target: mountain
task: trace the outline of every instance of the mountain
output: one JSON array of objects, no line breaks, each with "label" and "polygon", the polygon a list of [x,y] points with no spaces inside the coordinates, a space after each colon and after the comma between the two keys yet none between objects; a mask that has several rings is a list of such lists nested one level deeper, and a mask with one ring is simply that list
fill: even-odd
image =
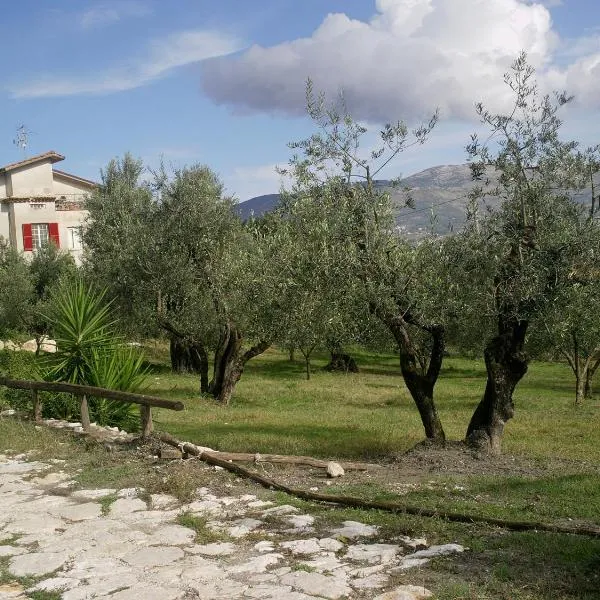
[{"label": "mountain", "polygon": [[[438,233],[444,233],[460,229],[464,222],[468,194],[476,184],[472,180],[469,164],[445,165],[432,167],[403,179],[399,188],[392,188],[389,181],[379,180],[375,182],[378,187],[389,190],[397,208],[396,221],[399,230],[410,236],[418,237],[432,229]],[[250,199],[237,205],[241,215],[245,219],[252,214],[259,216],[273,209],[279,201],[279,194],[269,194]],[[588,188],[574,194],[577,201],[589,203],[592,189]],[[415,208],[407,208],[405,195],[401,187],[408,187]],[[499,202],[494,198],[486,198],[486,204],[492,207]],[[595,179],[596,189],[600,189],[600,173]]]}]

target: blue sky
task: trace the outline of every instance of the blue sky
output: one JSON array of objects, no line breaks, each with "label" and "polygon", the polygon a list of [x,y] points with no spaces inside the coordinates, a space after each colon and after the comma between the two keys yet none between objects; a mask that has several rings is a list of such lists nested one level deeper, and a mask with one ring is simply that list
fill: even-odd
[{"label": "blue sky", "polygon": [[313,129],[303,114],[303,86],[308,75],[331,97],[343,89],[350,108],[357,118],[376,126],[388,120],[403,119],[416,124],[439,106],[443,119],[427,145],[404,155],[387,169],[386,176],[407,175],[432,165],[463,162],[468,134],[477,127],[472,106],[478,99],[500,109],[503,105],[502,75],[521,48],[527,51],[538,72],[542,89],[568,88],[577,98],[565,113],[565,133],[586,145],[600,143],[600,2],[596,0],[310,0],[130,0],[106,1],[59,0],[25,0],[3,4],[4,27],[0,45],[5,58],[0,96],[0,165],[20,159],[24,154],[12,144],[18,125],[25,124],[30,133],[28,155],[55,149],[68,157],[60,168],[94,180],[110,158],[129,151],[154,167],[162,159],[175,167],[202,161],[218,172],[229,190],[242,201],[258,194],[277,191],[280,183],[273,166],[285,164],[290,154],[285,143],[307,136]]}]

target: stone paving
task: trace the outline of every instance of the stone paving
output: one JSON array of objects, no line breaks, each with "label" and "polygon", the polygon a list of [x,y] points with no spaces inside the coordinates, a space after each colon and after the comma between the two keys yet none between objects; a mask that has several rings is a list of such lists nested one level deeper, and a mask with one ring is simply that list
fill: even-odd
[{"label": "stone paving", "polygon": [[[433,557],[465,551],[460,545],[428,546],[426,540],[401,537],[391,543],[377,543],[377,527],[349,521],[333,529],[291,506],[278,506],[249,494],[238,497],[218,497],[199,487],[195,501],[183,505],[175,498],[164,494],[147,496],[134,489],[72,490],[73,484],[59,466],[0,455],[0,559],[15,582],[0,584],[0,600],[28,598],[33,591],[59,592],[64,600],[107,598],[114,600],[226,600],[245,599],[288,600],[340,599],[381,600],[419,600],[433,596],[431,592],[419,586],[393,585],[393,576],[426,563]],[[182,512],[205,518],[208,527],[224,540],[205,544],[195,543],[196,531],[175,523]]]}]

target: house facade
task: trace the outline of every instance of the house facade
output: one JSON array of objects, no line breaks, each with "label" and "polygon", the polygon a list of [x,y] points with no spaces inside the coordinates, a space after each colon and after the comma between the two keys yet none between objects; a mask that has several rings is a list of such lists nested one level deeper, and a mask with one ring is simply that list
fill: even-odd
[{"label": "house facade", "polygon": [[57,245],[60,249],[71,253],[76,261],[80,262],[82,249],[81,238],[81,229],[87,215],[84,206],[86,197],[97,188],[97,183],[56,169],[53,165],[65,158],[53,150],[42,154],[0,167],[0,236],[16,249],[28,254],[51,242]]}]

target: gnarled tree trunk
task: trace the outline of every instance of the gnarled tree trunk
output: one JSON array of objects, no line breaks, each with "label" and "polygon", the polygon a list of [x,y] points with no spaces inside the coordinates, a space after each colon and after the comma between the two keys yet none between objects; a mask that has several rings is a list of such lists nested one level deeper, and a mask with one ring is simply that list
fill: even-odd
[{"label": "gnarled tree trunk", "polygon": [[219,344],[215,353],[213,377],[208,387],[209,393],[221,404],[228,405],[233,393],[235,386],[241,377],[246,363],[252,358],[264,352],[270,346],[269,342],[261,341],[243,353],[243,338],[240,331],[233,324],[227,324],[223,329]]},{"label": "gnarled tree trunk", "polygon": [[501,316],[499,323],[499,334],[490,340],[484,352],[487,375],[487,381],[484,394],[471,419],[466,436],[467,442],[478,449],[493,454],[500,454],[502,439],[505,423],[514,416],[513,392],[516,386],[526,373],[529,360],[524,351],[524,343],[528,322],[523,320],[510,320],[505,323]]},{"label": "gnarled tree trunk", "polygon": [[407,321],[399,314],[392,314],[378,307],[372,307],[373,311],[391,332],[399,347],[401,371],[406,385],[418,409],[427,439],[440,443],[445,442],[445,433],[434,402],[434,390],[442,365],[445,347],[445,329],[441,326],[432,326],[416,325],[429,332],[432,337],[432,344],[427,369],[424,373],[419,363],[417,351],[411,338]]}]

